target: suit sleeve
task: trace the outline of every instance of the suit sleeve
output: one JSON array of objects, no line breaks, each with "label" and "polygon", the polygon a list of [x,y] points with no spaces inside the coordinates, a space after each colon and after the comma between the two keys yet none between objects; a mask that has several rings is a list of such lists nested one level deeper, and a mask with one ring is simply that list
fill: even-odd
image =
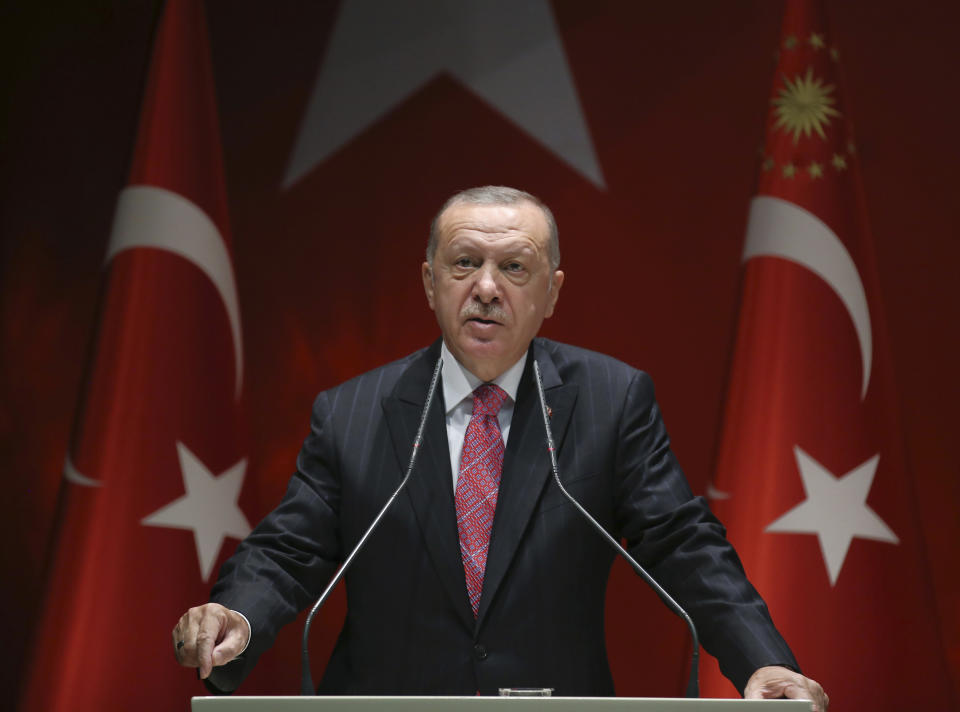
[{"label": "suit sleeve", "polygon": [[211,600],[244,614],[251,623],[251,640],[245,652],[231,663],[215,669],[207,681],[208,688],[215,693],[232,692],[252,669],[257,659],[273,642],[280,628],[294,619],[300,611],[315,600],[334,573],[342,557],[339,523],[340,491],[337,454],[332,433],[333,427],[327,392],[320,394],[314,402],[310,432],[297,459],[297,471],[291,479],[283,500],[251,533],[224,564],[211,593]]},{"label": "suit sleeve", "polygon": [[749,582],[737,554],[726,538],[725,529],[710,511],[703,497],[694,497],[672,450],[648,374],[637,371],[628,388],[623,405],[616,466],[619,474],[616,521],[620,535],[626,539],[629,551],[692,617],[704,648],[718,659],[722,672],[742,692],[752,672],[765,665],[783,665],[798,670],[794,656],[774,625],[763,599]]}]

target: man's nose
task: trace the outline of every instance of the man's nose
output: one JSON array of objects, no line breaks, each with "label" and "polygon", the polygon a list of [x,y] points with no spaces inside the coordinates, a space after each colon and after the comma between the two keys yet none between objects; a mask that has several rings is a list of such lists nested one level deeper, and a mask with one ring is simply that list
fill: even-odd
[{"label": "man's nose", "polygon": [[495,265],[484,264],[477,272],[474,288],[474,297],[484,303],[490,303],[499,298],[500,294],[499,273]]}]

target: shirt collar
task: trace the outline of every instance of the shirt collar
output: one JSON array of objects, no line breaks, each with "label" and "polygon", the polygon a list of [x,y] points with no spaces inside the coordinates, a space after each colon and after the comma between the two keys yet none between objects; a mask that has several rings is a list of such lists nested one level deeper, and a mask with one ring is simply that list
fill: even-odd
[{"label": "shirt collar", "polygon": [[[441,350],[441,358],[443,362],[443,375],[442,379],[444,400],[446,405],[447,415],[464,399],[472,395],[474,390],[484,382],[459,363],[448,349],[446,343],[442,341]],[[520,380],[525,366],[528,351],[512,366],[492,381],[506,392],[511,401],[515,402]]]}]

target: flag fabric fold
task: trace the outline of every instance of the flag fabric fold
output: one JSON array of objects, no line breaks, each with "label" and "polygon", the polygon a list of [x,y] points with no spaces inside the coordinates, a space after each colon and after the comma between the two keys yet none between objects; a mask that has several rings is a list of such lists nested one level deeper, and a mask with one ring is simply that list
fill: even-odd
[{"label": "flag fabric fold", "polygon": [[98,319],[86,384],[65,469],[58,529],[45,600],[20,701],[22,710],[176,709],[204,690],[195,677],[175,664],[169,632],[186,608],[206,600],[211,579],[229,541],[244,536],[251,527],[238,502],[248,465],[243,452],[243,370],[241,320],[233,264],[212,70],[203,8],[200,0],[169,0],[157,28],[128,185],[121,193],[103,270]]},{"label": "flag fabric fold", "polygon": [[[751,204],[745,249],[741,304],[712,494],[713,506],[806,674],[822,683],[836,709],[947,709],[951,704],[947,672],[902,439],[874,257],[862,199],[858,152],[840,80],[842,57],[828,27],[823,4],[814,0],[788,0],[782,26],[757,194]],[[730,696],[735,693],[714,664],[704,667],[703,696]]]}]

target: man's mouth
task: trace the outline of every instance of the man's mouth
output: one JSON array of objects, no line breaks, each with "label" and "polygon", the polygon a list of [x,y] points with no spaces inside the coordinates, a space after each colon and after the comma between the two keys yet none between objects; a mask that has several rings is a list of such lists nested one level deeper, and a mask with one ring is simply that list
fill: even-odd
[{"label": "man's mouth", "polygon": [[478,317],[474,317],[467,320],[470,321],[482,324],[498,324],[500,323],[494,320],[485,319]]}]

